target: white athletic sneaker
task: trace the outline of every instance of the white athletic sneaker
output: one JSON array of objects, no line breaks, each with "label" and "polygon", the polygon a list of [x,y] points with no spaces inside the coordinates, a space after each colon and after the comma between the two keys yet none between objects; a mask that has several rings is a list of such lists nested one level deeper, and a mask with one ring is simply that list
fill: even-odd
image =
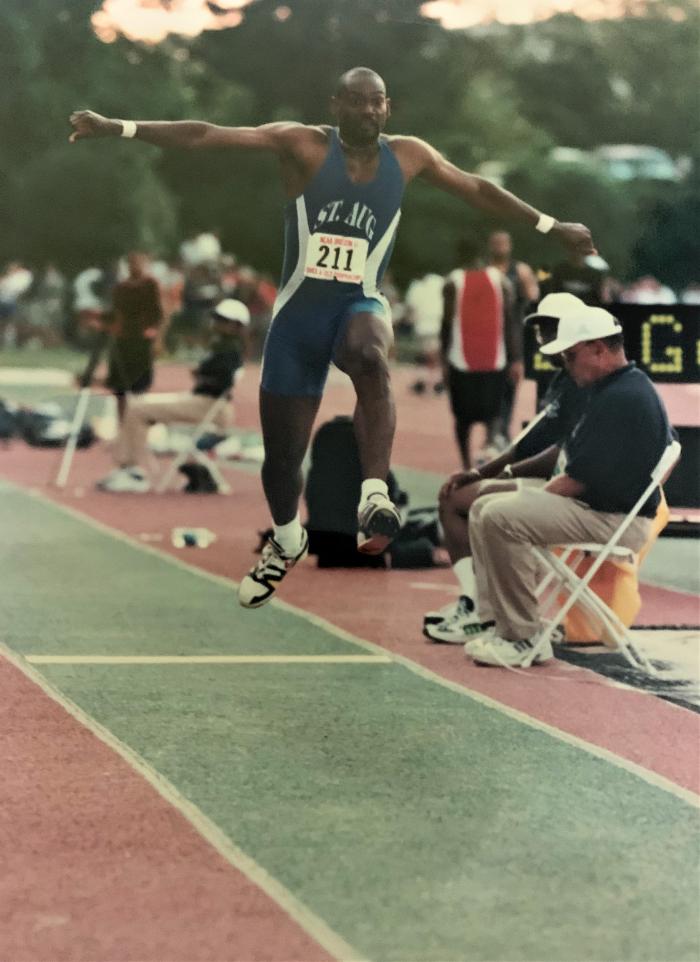
[{"label": "white athletic sneaker", "polygon": [[358,509],[358,530],[357,539],[358,551],[365,554],[376,555],[382,553],[394,539],[401,526],[401,518],[398,510],[388,497],[381,493],[376,492],[369,495],[367,499],[361,503]]},{"label": "white athletic sneaker", "polygon": [[304,528],[301,546],[297,554],[293,556],[287,555],[273,537],[269,537],[262,550],[261,558],[242,580],[239,587],[238,596],[239,603],[245,608],[255,608],[260,607],[269,601],[275,592],[278,585],[293,566],[308,554],[308,535]]},{"label": "white athletic sneaker", "polygon": [[116,493],[147,493],[150,489],[150,483],[144,473],[139,468],[123,468],[112,472],[102,480],[97,483],[96,487],[101,490]]},{"label": "white athletic sneaker", "polygon": [[423,621],[424,630],[429,625],[436,625],[449,618],[456,613],[460,604],[461,598],[457,599],[445,605],[440,609],[427,612],[424,616]]},{"label": "white athletic sneaker", "polygon": [[488,629],[489,625],[481,622],[475,610],[473,601],[466,596],[461,596],[453,614],[437,624],[424,625],[423,634],[433,642],[464,645],[465,642],[482,634]]},{"label": "white athletic sneaker", "polygon": [[491,624],[484,632],[484,633],[467,641],[464,646],[465,656],[472,658],[489,639],[495,635],[495,625]]},{"label": "white athletic sneaker", "polygon": [[[489,640],[495,636],[495,626],[492,626],[482,635],[467,642],[464,647],[465,655],[476,660],[476,656],[480,650]],[[562,628],[555,628],[549,641],[553,644],[564,642],[565,634]],[[535,639],[532,640],[534,645]]]},{"label": "white athletic sneaker", "polygon": [[533,663],[541,663],[551,660],[554,656],[551,642],[548,641],[533,659],[533,651],[538,639],[537,635],[532,638],[515,641],[504,640],[495,634],[483,640],[479,646],[474,645],[474,650],[471,656],[477,664],[507,667],[527,668]]}]

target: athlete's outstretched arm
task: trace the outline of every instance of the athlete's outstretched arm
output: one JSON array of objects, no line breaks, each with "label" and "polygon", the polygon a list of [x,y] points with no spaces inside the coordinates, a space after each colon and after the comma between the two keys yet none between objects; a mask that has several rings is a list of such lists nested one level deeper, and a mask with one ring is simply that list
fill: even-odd
[{"label": "athlete's outstretched arm", "polygon": [[82,110],[71,113],[70,120],[73,130],[69,138],[71,143],[84,139],[122,136],[129,127],[124,125],[133,125],[131,136],[160,147],[176,147],[193,149],[220,147],[269,150],[276,152],[284,150],[293,131],[301,129],[303,125],[289,122],[272,123],[256,127],[224,127],[200,121],[181,121],[173,122],[151,121],[123,121],[104,117],[90,110]]},{"label": "athlete's outstretched arm", "polygon": [[[465,172],[450,162],[436,150],[424,141],[412,139],[410,154],[414,164],[415,176],[419,176],[435,186],[460,198],[470,205],[500,217],[529,223],[534,227],[540,222],[541,213],[508,191],[479,176]],[[546,231],[561,240],[566,246],[583,254],[595,253],[595,249],[589,229],[583,224],[561,223],[554,220]]]}]

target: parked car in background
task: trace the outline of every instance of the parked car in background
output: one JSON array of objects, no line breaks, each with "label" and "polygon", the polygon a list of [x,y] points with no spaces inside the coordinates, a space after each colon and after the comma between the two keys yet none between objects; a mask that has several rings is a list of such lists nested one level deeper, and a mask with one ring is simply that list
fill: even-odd
[{"label": "parked car in background", "polygon": [[615,144],[598,147],[593,153],[607,174],[615,180],[626,181],[642,179],[666,181],[678,181],[682,179],[683,174],[677,163],[663,150],[657,147],[646,145]]}]

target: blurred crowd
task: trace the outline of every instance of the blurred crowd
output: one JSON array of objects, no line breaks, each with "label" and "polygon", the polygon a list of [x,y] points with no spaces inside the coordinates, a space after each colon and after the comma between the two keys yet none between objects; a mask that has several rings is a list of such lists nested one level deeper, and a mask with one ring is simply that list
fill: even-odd
[{"label": "blurred crowd", "polygon": [[[89,265],[70,278],[53,263],[29,265],[16,260],[5,265],[0,274],[0,347],[54,347],[64,343],[80,348],[88,345],[92,333],[111,312],[111,293],[118,282],[128,277],[127,255],[111,263]],[[276,295],[275,279],[223,251],[215,230],[196,232],[181,242],[176,258],[151,257],[147,271],[159,284],[165,325],[165,348],[172,352],[182,346],[195,347],[206,341],[207,319],[214,304],[229,296],[243,302],[249,309],[251,357],[260,356]],[[499,230],[491,235],[483,249],[483,263],[496,265],[506,272],[515,269],[514,281],[521,289],[522,307],[551,291],[568,291],[593,306],[618,302],[640,304],[700,304],[700,279],[677,291],[648,275],[624,284],[612,276],[606,263],[599,256],[564,260],[550,268],[531,267],[513,258],[509,235]],[[399,343],[409,341],[417,359],[433,366],[437,361],[443,306],[444,275],[431,272],[412,280],[402,292],[388,272],[382,288],[391,305],[394,327]]]},{"label": "blurred crowd", "polygon": [[[518,264],[516,284],[529,289],[521,294],[530,303],[522,306],[532,306],[538,298],[554,292],[569,292],[591,306],[603,306],[615,303],[649,305],[700,304],[700,280],[690,282],[682,290],[674,290],[648,274],[624,284],[613,276],[607,263],[597,254],[583,258],[572,257],[565,259],[552,267],[530,266],[514,258],[509,236],[506,232],[497,231],[490,236],[483,249],[481,261],[484,266],[491,264],[510,270],[512,264]],[[392,303],[393,321],[397,337],[413,337],[428,356],[436,347],[442,320],[444,275],[431,272],[411,281],[402,299],[390,278],[385,293]],[[535,287],[530,279],[525,284],[524,275],[535,278]]]},{"label": "blurred crowd", "polygon": [[[177,258],[167,259],[148,255],[147,272],[158,284],[164,322],[164,347],[172,353],[181,347],[197,347],[207,343],[211,309],[224,298],[234,298],[247,306],[250,314],[251,355],[260,354],[276,295],[276,287],[272,278],[248,265],[239,263],[235,255],[222,251],[219,239],[214,231],[203,231],[186,238],[180,245]],[[113,290],[130,275],[127,254],[108,265],[90,264],[70,279],[51,263],[38,268],[16,261],[8,263],[0,275],[0,347],[54,347],[64,343],[79,348],[89,347],[94,334],[111,315]]]}]

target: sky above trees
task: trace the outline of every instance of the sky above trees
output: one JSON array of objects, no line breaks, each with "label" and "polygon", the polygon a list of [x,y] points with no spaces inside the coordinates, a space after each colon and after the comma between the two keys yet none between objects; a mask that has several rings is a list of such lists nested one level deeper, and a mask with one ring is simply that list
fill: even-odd
[{"label": "sky above trees", "polygon": [[[252,0],[218,0],[214,3],[208,3],[204,0],[105,0],[100,10],[93,18],[93,24],[99,37],[106,42],[113,42],[120,33],[131,39],[139,39],[157,43],[171,33],[194,37],[205,30],[235,27],[242,21],[241,12]],[[429,0],[423,4],[422,11],[424,15],[435,19],[448,29],[464,28],[487,22],[526,23],[546,19],[556,13],[574,13],[583,19],[608,19],[623,16],[630,6],[622,0]],[[292,9],[281,0],[278,10],[278,19],[283,20],[293,15]]]},{"label": "sky above trees", "polygon": [[[207,30],[146,45],[120,36],[112,43],[99,42],[89,20],[104,0],[0,0],[0,60],[6,81],[0,88],[0,208],[4,213],[0,260],[57,261],[68,271],[107,261],[135,245],[167,255],[188,232],[217,226],[227,251],[274,274],[280,261],[282,198],[275,158],[238,152],[165,151],[120,140],[69,145],[68,118],[72,110],[86,107],[116,118],[202,119],[226,125],[250,126],[280,119],[318,124],[329,119],[328,98],[341,71],[357,63],[371,64],[386,80],[394,102],[390,129],[426,138],[465,171],[497,162],[507,188],[555,217],[586,222],[618,277],[652,273],[676,288],[697,274],[700,158],[696,137],[700,72],[697,52],[700,18],[696,0],[625,0],[630,16],[591,22],[570,14],[493,30],[449,30],[421,16],[424,0],[259,0],[223,14],[243,16],[235,30]],[[457,240],[467,232],[482,238],[496,224],[427,185],[416,184],[407,196],[393,264],[400,283],[424,271],[450,269]],[[599,145],[648,144],[688,160],[692,173],[683,182],[617,182],[598,166],[593,155]],[[556,253],[550,242],[529,228],[512,227],[521,257],[545,266]],[[200,0],[140,0],[146,11],[176,15],[203,7]],[[552,149],[567,146],[569,161],[552,158]]]}]

